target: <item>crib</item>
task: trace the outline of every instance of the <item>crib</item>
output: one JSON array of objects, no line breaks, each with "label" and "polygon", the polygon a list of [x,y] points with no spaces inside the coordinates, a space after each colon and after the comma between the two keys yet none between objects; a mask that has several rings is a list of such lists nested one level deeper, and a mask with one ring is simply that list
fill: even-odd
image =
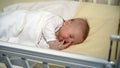
[{"label": "crib", "polygon": [[[70,48],[60,51],[48,49],[39,48],[35,47],[27,47],[23,45],[2,41],[0,41],[0,62],[6,64],[4,65],[8,67],[6,68],[119,68],[120,58],[118,59],[117,63],[113,61],[112,62],[113,53],[116,49],[118,53],[119,46],[117,45],[120,45],[119,43],[120,39],[119,33],[120,29],[120,13],[119,6],[111,6],[112,3],[111,0],[108,0],[107,5],[103,4],[96,4],[97,2],[97,0],[91,0],[89,1],[94,3],[82,2],[86,0],[77,0],[73,1],[63,1],[57,2],[59,1],[52,2],[56,5],[57,3],[57,5],[55,8],[51,9],[48,9],[54,6],[52,5],[44,8],[43,7],[43,5],[40,4],[41,2],[24,3],[20,3],[11,5],[3,9],[5,15],[6,14],[15,10],[21,9],[34,10],[42,9],[45,10],[50,11],[62,16],[65,19],[80,17],[87,18],[90,23],[91,31],[88,37],[85,41],[84,43],[78,45],[72,46]],[[56,11],[60,13],[57,13],[53,10],[58,10],[56,7],[61,7],[59,8],[64,9],[68,8],[70,13],[67,12],[69,11],[63,10],[65,11],[62,10],[62,15],[60,11]],[[13,64],[13,60],[17,58],[18,59],[19,59],[18,63],[14,62]],[[45,3],[46,2],[42,2],[43,3],[45,4],[44,6],[49,5],[47,4],[51,4],[48,1],[46,5]],[[104,31],[108,34],[98,34]],[[108,57],[105,57],[102,55],[104,51],[105,50],[106,51],[104,55]],[[35,67],[37,63],[39,65],[41,65],[39,67]],[[97,53],[93,52],[94,49],[95,51],[96,49]],[[100,22],[104,21],[107,23],[102,23]],[[96,32],[99,28],[100,32]],[[101,48],[105,48],[104,49],[100,49],[100,44],[101,46]],[[91,46],[91,50],[86,50],[90,48]],[[95,48],[95,46],[98,46],[98,48]],[[95,56],[99,54],[102,54],[98,56]],[[106,25],[109,26],[111,27],[106,27]],[[94,41],[95,41],[95,43],[91,43]],[[115,34],[116,35],[111,35],[111,34]],[[73,4],[72,5],[68,5],[69,4]],[[64,5],[64,4],[67,4],[65,6]],[[71,16],[68,15],[72,14],[71,15]],[[102,27],[102,28],[99,27],[103,26]],[[118,56],[117,53],[116,56]],[[40,6],[42,7],[38,7],[39,6]],[[99,23],[94,23],[97,22]],[[95,26],[98,25],[100,26]],[[100,51],[103,50],[102,52]],[[62,2],[62,6],[61,4]],[[66,6],[67,5],[67,7],[65,7]]]},{"label": "crib", "polygon": [[[95,58],[83,55],[80,55],[68,53],[58,51],[46,49],[34,48],[29,47],[27,48],[23,46],[20,46],[17,44],[10,43],[4,42],[0,42],[0,57],[2,58],[2,62],[6,63],[7,67],[9,68],[13,68],[13,66],[11,62],[10,61],[9,57],[12,56],[16,56],[21,57],[22,63],[24,63],[24,66],[22,67],[26,68],[30,68],[29,62],[27,62],[31,59],[35,61],[42,61],[43,65],[44,68],[49,68],[49,65],[50,63],[64,66],[66,68],[112,68],[114,67],[114,63],[110,61],[109,63],[109,61],[97,58]],[[19,47],[19,48],[17,47],[13,47],[18,45]]]}]

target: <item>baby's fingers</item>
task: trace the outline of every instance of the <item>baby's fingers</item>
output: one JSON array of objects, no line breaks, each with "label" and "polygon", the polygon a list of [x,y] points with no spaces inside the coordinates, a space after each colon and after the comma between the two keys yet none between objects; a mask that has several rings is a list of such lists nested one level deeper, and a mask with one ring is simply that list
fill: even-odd
[{"label": "baby's fingers", "polygon": [[64,44],[59,45],[59,49],[61,50],[66,48],[69,47],[70,43],[65,43],[67,44],[62,45]]},{"label": "baby's fingers", "polygon": [[63,46],[66,48],[69,47],[71,43],[67,42],[69,43],[65,43]]}]

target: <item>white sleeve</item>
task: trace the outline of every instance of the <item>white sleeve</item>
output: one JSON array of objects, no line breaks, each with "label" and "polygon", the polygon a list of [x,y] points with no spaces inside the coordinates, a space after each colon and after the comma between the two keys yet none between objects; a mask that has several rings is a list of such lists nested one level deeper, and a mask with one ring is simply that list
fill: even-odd
[{"label": "white sleeve", "polygon": [[58,30],[61,26],[63,22],[63,19],[62,18],[58,16],[53,15],[49,17],[47,21],[46,19],[47,25],[46,23],[45,27],[43,31],[43,34],[45,38],[45,39],[47,42],[50,41],[56,40],[56,38],[55,34],[56,30]]}]

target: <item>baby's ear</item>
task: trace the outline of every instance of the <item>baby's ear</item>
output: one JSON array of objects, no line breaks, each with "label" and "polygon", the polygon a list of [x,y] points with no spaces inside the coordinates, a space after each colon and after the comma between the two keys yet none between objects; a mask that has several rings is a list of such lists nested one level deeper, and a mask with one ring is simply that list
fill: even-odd
[{"label": "baby's ear", "polygon": [[72,23],[72,21],[70,20],[68,20],[64,22],[64,25],[67,25]]}]

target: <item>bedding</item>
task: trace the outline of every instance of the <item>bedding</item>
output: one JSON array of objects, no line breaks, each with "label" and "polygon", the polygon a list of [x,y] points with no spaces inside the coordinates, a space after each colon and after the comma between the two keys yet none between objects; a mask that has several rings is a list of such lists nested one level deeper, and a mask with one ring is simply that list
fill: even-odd
[{"label": "bedding", "polygon": [[[120,7],[118,6],[114,6],[99,4],[88,3],[80,2],[82,3],[77,2],[73,2],[67,3],[65,0],[64,7],[63,6],[63,4],[61,5],[60,3],[64,3],[62,2],[62,1],[58,3],[56,2],[51,2],[54,3],[54,4],[50,4],[48,1],[49,4],[43,4],[35,2],[33,3],[21,3],[12,5],[4,8],[4,12],[0,15],[6,15],[6,14],[14,11],[15,10],[23,9],[32,10],[36,10],[43,9],[52,12],[54,12],[59,15],[65,19],[80,17],[85,18],[88,20],[90,27],[90,32],[88,37],[85,41],[84,43],[73,46],[70,47],[62,51],[73,53],[82,54],[96,57],[100,58],[107,59],[108,55],[109,47],[110,43],[110,39],[109,38],[111,34],[117,34],[118,25],[120,17]],[[115,46],[113,47],[112,60],[114,59]],[[59,12],[58,8],[61,8],[61,11],[58,13],[57,13],[53,10],[58,10]],[[59,54],[53,51],[51,52],[42,50],[45,51],[43,53],[49,52],[50,54],[52,53]],[[15,51],[16,49],[17,52],[17,48],[18,48],[19,50],[19,46],[17,47],[14,47],[14,44],[13,47],[14,48],[16,48],[15,50],[13,49],[11,50]],[[73,9],[68,9],[73,7],[72,3],[74,3],[74,6],[77,6]],[[23,48],[25,47],[21,48],[24,50],[28,50],[29,52],[29,48]],[[60,55],[66,55],[66,53],[63,52],[62,54],[61,52]],[[65,10],[66,13],[64,13],[63,8],[64,8],[67,10]],[[37,49],[35,52],[39,51],[38,52],[42,51]],[[34,54],[34,51],[31,47],[30,51],[31,50],[32,50]],[[75,56],[71,56],[71,54],[68,56],[72,57],[76,57]],[[65,5],[69,5],[69,8],[65,6]],[[88,60],[92,60],[93,59],[88,58],[90,59],[86,59]],[[60,7],[57,7],[54,5],[55,4],[58,6]],[[46,6],[48,5],[52,5],[50,6]],[[55,6],[55,8],[53,8],[53,6]],[[5,51],[7,51],[7,47],[6,49]],[[42,5],[42,7],[39,6]],[[67,16],[66,14],[67,14],[69,15]],[[80,58],[80,57],[81,56],[77,57]],[[84,57],[83,57],[84,59],[86,58]],[[93,60],[93,61],[97,61],[95,60]],[[2,49],[4,50],[4,48]],[[25,53],[27,53],[26,51]],[[33,57],[32,55],[31,57]],[[81,59],[80,61],[82,61]],[[76,68],[78,68],[77,66]],[[52,7],[52,10],[51,8]],[[72,13],[69,13],[70,12]],[[8,50],[9,52],[9,49]]]},{"label": "bedding", "polygon": [[41,10],[43,10],[51,12],[59,16],[63,17],[63,19],[66,19],[64,20],[72,18],[74,15],[79,4],[79,2],[73,1],[49,1],[45,2],[43,1],[41,2],[36,2],[24,3],[26,2],[22,3],[16,3],[11,5],[4,8],[3,9],[3,13],[4,11],[3,15],[7,14],[8,13],[12,12],[16,10],[22,10],[20,9],[31,10],[38,10],[36,11]]},{"label": "bedding", "polygon": [[[109,50],[110,42],[110,35],[115,34],[117,34],[119,21],[120,17],[120,6],[113,6],[101,4],[89,3],[85,3],[83,2],[79,4],[76,14],[74,16],[75,18],[78,17],[86,18],[88,20],[90,27],[90,32],[88,37],[84,42],[84,43],[69,47],[70,48],[63,50],[65,51],[75,53],[81,54],[88,55],[101,58],[106,59],[107,59]],[[114,55],[115,57],[115,51],[116,43],[114,43],[112,54],[112,60],[115,60]]]},{"label": "bedding", "polygon": [[[66,20],[66,19],[79,17],[86,18],[88,20],[90,27],[90,32],[88,37],[84,42],[84,43],[73,46],[70,47],[62,51],[73,53],[88,55],[100,58],[107,59],[109,50],[110,40],[109,38],[111,34],[117,34],[118,25],[120,17],[120,11],[119,6],[114,6],[99,4],[87,3],[81,2],[83,3],[72,1],[68,1],[70,2],[64,1],[55,1],[53,2],[43,2],[21,3],[14,4],[10,6],[4,8],[4,13],[1,15],[4,15],[8,13],[13,12],[15,10],[23,9],[32,10],[44,10],[52,12],[62,17]],[[113,52],[112,57],[114,57],[115,46],[112,48],[114,49]]]}]

